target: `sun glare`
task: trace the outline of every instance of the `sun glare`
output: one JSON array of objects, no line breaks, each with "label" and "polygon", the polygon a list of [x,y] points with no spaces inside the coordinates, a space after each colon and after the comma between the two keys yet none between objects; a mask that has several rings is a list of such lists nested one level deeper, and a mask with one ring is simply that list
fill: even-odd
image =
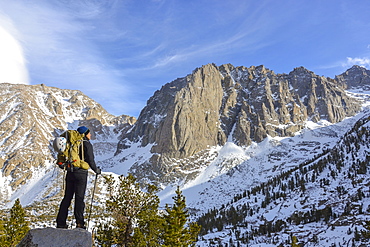
[{"label": "sun glare", "polygon": [[29,80],[28,71],[26,65],[26,60],[24,57],[23,50],[21,46],[17,40],[8,32],[4,28],[0,26],[0,83],[25,84],[29,84]]}]

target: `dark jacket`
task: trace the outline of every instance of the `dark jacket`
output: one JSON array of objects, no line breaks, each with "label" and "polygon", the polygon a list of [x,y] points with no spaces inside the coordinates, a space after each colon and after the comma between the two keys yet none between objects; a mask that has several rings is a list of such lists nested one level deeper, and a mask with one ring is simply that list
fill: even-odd
[{"label": "dark jacket", "polygon": [[[88,138],[84,137],[83,145],[83,152],[81,152],[82,150],[80,150],[80,154],[80,158],[87,162],[92,170],[93,170],[96,174],[98,170],[95,162],[93,150],[93,147]],[[84,156],[85,157],[82,157],[82,153]]]}]

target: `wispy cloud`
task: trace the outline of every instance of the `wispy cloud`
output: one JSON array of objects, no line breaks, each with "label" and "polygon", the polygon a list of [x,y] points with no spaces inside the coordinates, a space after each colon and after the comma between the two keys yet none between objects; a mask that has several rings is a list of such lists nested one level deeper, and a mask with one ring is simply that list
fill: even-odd
[{"label": "wispy cloud", "polygon": [[[218,57],[225,57],[238,51],[241,53],[256,51],[273,43],[272,39],[268,41],[264,40],[271,30],[283,23],[267,17],[270,14],[266,11],[264,3],[257,7],[252,6],[249,4],[240,4],[238,9],[232,8],[229,4],[221,4],[223,9],[222,15],[219,11],[205,8],[203,11],[197,10],[198,13],[181,13],[182,9],[167,9],[168,14],[161,19],[160,30],[152,29],[146,29],[150,34],[145,34],[149,36],[163,35],[158,41],[158,45],[148,52],[139,53],[132,59],[142,62],[129,71],[147,71],[170,68],[182,65],[193,60],[193,68],[202,65],[199,61],[212,62]],[[176,23],[176,16],[188,15],[190,24],[180,23]],[[210,15],[212,16],[204,19],[200,18],[199,23],[193,24],[192,14],[197,15]],[[246,14],[247,10],[253,8],[253,12]],[[158,40],[150,40],[152,45]],[[234,22],[232,26],[227,25],[230,22]],[[284,14],[278,17],[283,18]]]},{"label": "wispy cloud", "polygon": [[[114,7],[117,1],[41,1],[37,2],[19,1],[4,2],[0,1],[0,49],[1,53],[0,62],[0,80],[9,82],[21,80],[28,83],[28,73],[31,78],[31,83],[35,84],[44,83],[50,86],[55,86],[60,88],[77,89],[82,91],[109,109],[113,114],[129,112],[122,103],[120,108],[115,107],[123,100],[120,96],[126,97],[130,92],[130,87],[125,85],[121,72],[113,66],[96,42],[114,40],[115,32],[96,32],[97,25],[106,25],[102,21],[96,23],[102,15],[109,19],[109,9]],[[11,23],[18,35],[11,35],[1,26],[9,26],[6,21]],[[1,79],[6,75],[5,70],[14,79]],[[28,60],[27,67],[24,61]],[[18,76],[23,78],[14,78]]]}]

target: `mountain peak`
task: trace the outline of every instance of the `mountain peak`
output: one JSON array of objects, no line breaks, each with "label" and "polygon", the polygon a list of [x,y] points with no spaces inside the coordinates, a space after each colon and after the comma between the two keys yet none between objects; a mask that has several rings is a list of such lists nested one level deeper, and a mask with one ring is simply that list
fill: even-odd
[{"label": "mountain peak", "polygon": [[302,66],[294,68],[292,72],[288,73],[291,75],[304,75],[306,74],[312,76],[310,75],[315,75],[314,72],[313,72]]},{"label": "mountain peak", "polygon": [[369,70],[366,69],[366,67],[358,65],[353,65],[351,68],[347,69],[347,72],[356,72],[361,71],[365,72]]},{"label": "mountain peak", "polygon": [[339,84],[344,85],[345,88],[354,88],[361,87],[366,90],[370,90],[370,70],[369,70],[364,67],[358,65],[354,65],[343,73],[342,74],[335,77],[336,80]]}]

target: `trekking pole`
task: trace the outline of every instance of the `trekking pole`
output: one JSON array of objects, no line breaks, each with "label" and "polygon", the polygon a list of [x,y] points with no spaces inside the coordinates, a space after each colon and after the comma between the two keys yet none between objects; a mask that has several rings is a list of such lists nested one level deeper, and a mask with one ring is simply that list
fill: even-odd
[{"label": "trekking pole", "polygon": [[64,170],[63,173],[63,193],[65,193],[66,189],[66,180],[65,182],[66,178],[66,169],[62,169]]},{"label": "trekking pole", "polygon": [[90,208],[89,216],[88,217],[87,229],[89,228],[89,224],[92,210],[92,205],[95,191],[96,187],[97,180],[98,176],[98,174],[96,174],[95,179],[93,191],[91,199]]}]

